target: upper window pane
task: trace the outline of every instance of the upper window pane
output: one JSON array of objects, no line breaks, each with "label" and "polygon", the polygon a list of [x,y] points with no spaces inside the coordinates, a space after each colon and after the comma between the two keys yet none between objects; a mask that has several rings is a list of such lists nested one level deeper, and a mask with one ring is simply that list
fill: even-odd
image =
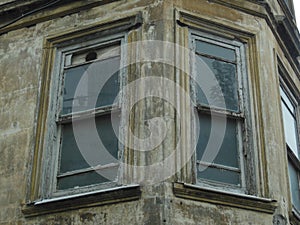
[{"label": "upper window pane", "polygon": [[[202,56],[196,56],[196,65],[201,65],[200,68],[196,66],[196,73],[200,78],[200,82],[205,86],[202,90],[199,86],[196,89],[196,93],[197,103],[201,105],[206,105],[212,107],[223,108],[235,112],[239,111],[238,98],[236,69],[237,69],[235,64],[228,63],[218,60]],[[202,68],[203,62],[208,66],[212,73],[209,72],[205,72],[206,70]],[[214,81],[211,82],[212,78]],[[204,88],[206,90],[204,93]],[[213,78],[210,76],[214,76]]]},{"label": "upper window pane", "polygon": [[282,111],[284,126],[285,137],[286,143],[291,150],[292,150],[295,155],[295,156],[299,157],[298,150],[298,134],[297,127],[296,114],[294,105],[284,90],[280,87]]},{"label": "upper window pane", "polygon": [[66,114],[74,112],[82,111],[99,107],[113,104],[114,101],[119,91],[119,82],[118,73],[120,65],[120,57],[119,56],[110,58],[88,64],[83,65],[72,68],[66,69],[64,76],[63,103],[62,114]]},{"label": "upper window pane", "polygon": [[293,114],[295,113],[295,109],[292,103],[286,94],[280,86],[280,91],[281,97],[284,102],[288,108]]},{"label": "upper window pane", "polygon": [[284,129],[286,142],[289,147],[294,153],[298,158],[298,148],[297,134],[296,121],[293,114],[289,111],[288,107],[282,101],[282,111],[284,123]]},{"label": "upper window pane", "polygon": [[197,40],[199,41],[196,41],[196,52],[224,59],[224,60],[235,61],[236,61],[236,55],[234,50],[217,45],[212,44],[207,42],[201,41]]}]

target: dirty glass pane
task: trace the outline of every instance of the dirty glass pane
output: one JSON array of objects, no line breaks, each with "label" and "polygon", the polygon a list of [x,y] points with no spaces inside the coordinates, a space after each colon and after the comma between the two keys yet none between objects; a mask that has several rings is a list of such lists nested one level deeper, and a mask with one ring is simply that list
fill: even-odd
[{"label": "dirty glass pane", "polygon": [[[85,186],[94,184],[98,184],[107,182],[114,181],[116,180],[118,169],[118,167],[113,168],[105,169],[105,171],[101,171],[99,172],[93,171],[85,173],[59,178],[58,179],[57,184],[57,188],[58,190],[62,190],[70,188]],[[110,174],[109,177],[114,177],[115,179],[113,180],[108,179],[100,174],[103,173],[103,175]]]},{"label": "dirty glass pane", "polygon": [[283,102],[282,103],[282,111],[284,123],[284,127],[285,135],[286,142],[289,147],[294,153],[298,158],[298,149],[297,142],[298,144],[297,135],[296,121],[294,117]]},{"label": "dirty glass pane", "polygon": [[[237,90],[238,83],[236,73],[236,65],[205,57],[197,56],[196,59],[196,74],[199,78],[200,87],[196,85],[196,97],[197,103],[201,105],[205,105],[213,107],[222,108],[235,112],[239,111],[238,98],[238,88]],[[209,69],[203,68],[203,62],[207,65]]]},{"label": "dirty glass pane", "polygon": [[222,169],[207,167],[204,171],[200,172],[201,171],[197,170],[197,177],[201,179],[211,180],[219,182],[231,184],[240,186],[241,185],[240,180],[240,173],[226,170]]},{"label": "dirty glass pane", "polygon": [[213,56],[225,59],[226,60],[235,61],[236,59],[236,55],[235,50],[223,47],[206,42],[197,40],[196,43],[196,52]]},{"label": "dirty glass pane", "polygon": [[[60,173],[81,169],[88,168],[91,166],[103,165],[108,164],[113,162],[117,162],[118,156],[118,140],[112,126],[111,114],[107,114],[95,118],[95,123],[93,119],[85,119],[74,122],[72,128],[72,123],[63,125],[62,128],[62,141],[60,163]],[[117,129],[119,125],[119,113],[114,113],[112,117]],[[92,132],[94,123],[96,124],[96,128],[95,132]],[[76,129],[76,136],[74,133],[74,129]],[[90,163],[88,164],[85,159]],[[116,131],[118,135],[118,130],[116,130]],[[77,137],[75,141],[75,136]]]},{"label": "dirty glass pane", "polygon": [[[200,130],[199,137],[197,145],[197,160],[206,161],[205,159],[202,159],[204,152],[216,151],[215,147],[216,141],[214,140],[221,140],[221,146],[218,151],[218,154],[212,162],[216,164],[219,164],[232,167],[239,168],[238,153],[237,130],[237,121],[233,119],[228,118],[224,120],[218,117],[214,117],[215,130],[212,130],[212,125],[211,116],[207,114],[202,114],[198,112],[199,119],[200,123]],[[210,136],[213,137],[211,146],[208,146],[208,141]],[[225,132],[223,132],[225,125]],[[225,122],[227,119],[226,126]]]},{"label": "dirty glass pane", "polygon": [[290,185],[292,197],[292,202],[294,206],[297,210],[300,210],[300,200],[299,179],[298,174],[296,169],[292,164],[290,161],[288,164],[289,171]]},{"label": "dirty glass pane", "polygon": [[120,57],[115,57],[85,65],[79,66],[65,70],[64,77],[63,101],[62,114],[66,114],[68,113],[87,110],[102,106],[111,105],[114,101],[119,91],[119,84],[118,73],[120,65]]}]

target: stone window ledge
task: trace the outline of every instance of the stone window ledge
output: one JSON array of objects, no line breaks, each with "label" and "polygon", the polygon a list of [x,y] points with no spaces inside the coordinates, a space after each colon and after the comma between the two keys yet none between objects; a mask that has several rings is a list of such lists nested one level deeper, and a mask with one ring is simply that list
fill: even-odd
[{"label": "stone window ledge", "polygon": [[140,199],[141,194],[140,185],[130,185],[118,187],[102,190],[85,193],[80,194],[61,197],[37,201],[27,204],[23,206],[22,211],[25,217],[29,217],[58,212],[77,209],[104,205],[130,201],[136,200]]},{"label": "stone window ledge", "polygon": [[274,213],[277,206],[275,200],[253,196],[244,194],[229,192],[218,190],[216,190],[209,188],[200,187],[195,185],[180,183],[174,183],[173,188],[174,195],[181,198],[200,201],[221,205],[239,208],[261,212],[272,214]]}]

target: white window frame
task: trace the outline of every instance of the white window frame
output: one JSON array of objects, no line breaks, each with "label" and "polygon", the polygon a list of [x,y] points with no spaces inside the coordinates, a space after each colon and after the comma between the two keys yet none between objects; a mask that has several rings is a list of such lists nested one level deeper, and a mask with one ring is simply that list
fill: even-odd
[{"label": "white window frame", "polygon": [[[63,190],[57,190],[56,187],[60,148],[60,140],[61,132],[59,128],[56,124],[59,115],[58,110],[62,107],[61,93],[61,89],[63,86],[64,59],[67,54],[81,51],[96,47],[99,48],[106,45],[119,42],[121,51],[120,56],[120,64],[119,77],[120,91],[124,81],[124,75],[126,72],[123,67],[125,60],[125,49],[124,45],[127,41],[127,34],[123,32],[118,34],[98,38],[89,37],[89,40],[75,39],[75,43],[71,42],[71,45],[69,42],[63,43],[56,47],[56,51],[54,65],[51,78],[48,113],[47,116],[47,130],[45,138],[45,151],[43,152],[42,173],[41,179],[42,181],[40,192],[42,199],[49,199],[64,196],[69,196],[80,193],[89,192],[101,189],[107,189],[122,185],[121,184],[119,178],[115,181],[105,183],[95,184]],[[121,111],[122,95],[117,104],[107,108],[106,106],[97,108],[97,112],[105,110],[108,112]],[[123,148],[119,142],[118,147],[119,159]]]},{"label": "white window frame", "polygon": [[[239,112],[234,113],[227,110],[221,110],[216,107],[207,108],[197,105],[194,106],[194,112],[209,111],[217,114],[220,113],[223,115],[229,116],[229,118],[234,118],[237,122],[237,142],[238,146],[237,153],[238,161],[240,169],[240,185],[233,185],[226,183],[219,182],[211,180],[199,179],[197,177],[197,158],[195,155],[194,172],[194,176],[196,180],[196,185],[199,186],[217,189],[227,190],[231,192],[246,193],[247,191],[245,173],[245,161],[243,157],[244,148],[246,148],[248,144],[244,142],[249,142],[249,138],[247,138],[247,131],[244,127],[249,125],[246,121],[246,119],[250,118],[249,106],[249,102],[245,102],[248,97],[248,80],[246,64],[245,44],[238,41],[232,40],[208,33],[196,30],[190,29],[189,34],[189,46],[194,54],[196,50],[195,47],[195,40],[200,40],[230,49],[234,50],[236,52],[237,78],[237,86],[238,96]],[[192,73],[192,77],[194,80],[196,75],[195,71],[194,60],[193,57],[191,61],[192,62],[191,69]],[[191,89],[193,99],[196,99],[195,88],[192,84]],[[231,169],[232,168],[222,165],[220,165],[227,169]]]}]

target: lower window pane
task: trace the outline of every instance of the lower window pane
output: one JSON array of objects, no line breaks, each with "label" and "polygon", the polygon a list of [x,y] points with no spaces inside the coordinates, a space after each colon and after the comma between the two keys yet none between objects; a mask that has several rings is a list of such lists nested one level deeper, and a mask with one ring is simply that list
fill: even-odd
[{"label": "lower window pane", "polygon": [[198,169],[197,173],[197,177],[198,179],[202,179],[213,180],[219,182],[231,184],[240,186],[240,173],[238,172],[230,171],[222,169],[216,168],[207,167],[204,171],[200,172]]},{"label": "lower window pane", "polygon": [[213,140],[221,141],[221,145],[219,149],[217,149],[218,153],[213,162],[213,163],[232,167],[239,168],[238,152],[237,133],[237,121],[234,119],[227,118],[225,133],[221,132],[223,126],[225,126],[224,121],[215,117],[214,120],[216,126],[214,130],[212,130],[212,126],[211,115],[198,113],[200,124],[200,132],[197,147],[197,160],[203,161],[202,157],[205,151],[216,151],[216,149],[211,149],[216,146],[207,146],[210,137],[213,137]]},{"label": "lower window pane", "polygon": [[288,163],[290,182],[290,186],[292,198],[293,205],[299,212],[300,210],[300,196],[299,183],[299,179],[298,172],[294,166],[293,166],[291,162]]},{"label": "lower window pane", "polygon": [[[114,113],[97,117],[95,119],[85,119],[68,124],[63,125],[62,130],[62,141],[59,174],[80,169],[84,169],[93,166],[109,164],[118,162],[118,139],[113,129],[111,119],[111,114],[118,127],[120,113]],[[92,132],[93,125],[96,125],[96,131]],[[76,136],[74,133],[74,129],[76,129]]]},{"label": "lower window pane", "polygon": [[[85,173],[59,178],[57,181],[57,189],[60,190],[71,188],[86,186],[94,184],[106,183],[107,182],[115,181],[117,176],[118,167],[114,167],[116,168],[111,168],[103,170],[100,172],[93,171]],[[116,178],[114,180],[108,179],[105,177],[112,177]]]}]

